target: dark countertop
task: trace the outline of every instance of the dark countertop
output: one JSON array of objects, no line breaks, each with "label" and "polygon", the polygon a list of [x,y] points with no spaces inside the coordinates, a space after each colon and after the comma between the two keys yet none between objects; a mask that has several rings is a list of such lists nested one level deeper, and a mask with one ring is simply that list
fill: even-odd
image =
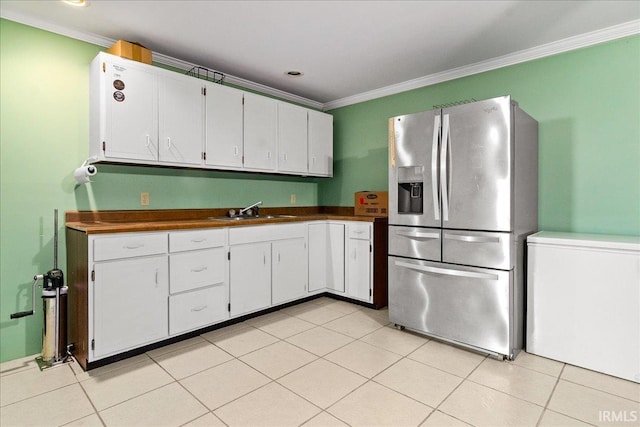
[{"label": "dark countertop", "polygon": [[[260,217],[235,221],[216,220],[211,218],[224,217],[228,209],[193,209],[169,210],[71,211],[67,211],[65,215],[66,227],[89,234],[158,231],[247,226],[325,220],[376,222],[387,222],[387,217],[355,216],[352,207],[278,207],[274,208],[260,208]],[[265,218],[269,215],[288,215],[286,217]]]}]

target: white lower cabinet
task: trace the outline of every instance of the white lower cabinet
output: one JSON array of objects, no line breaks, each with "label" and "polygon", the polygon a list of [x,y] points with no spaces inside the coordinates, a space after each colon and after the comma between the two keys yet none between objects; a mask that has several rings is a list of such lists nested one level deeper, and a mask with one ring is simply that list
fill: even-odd
[{"label": "white lower cabinet", "polygon": [[369,302],[371,301],[372,294],[371,281],[371,246],[369,240],[349,239],[347,240],[346,279],[346,294],[350,297]]},{"label": "white lower cabinet", "polygon": [[227,319],[229,315],[227,307],[228,303],[228,233],[226,229],[177,231],[169,233],[170,284],[169,311],[169,334],[174,335],[222,321]]},{"label": "white lower cabinet", "polygon": [[229,231],[230,255],[230,315],[233,317],[249,313],[285,302],[304,297],[306,292],[308,268],[307,259],[307,226],[304,222],[295,224],[268,225],[232,228]]},{"label": "white lower cabinet", "polygon": [[322,222],[309,224],[309,284],[308,289],[310,293],[327,290],[344,293],[345,289],[345,260],[344,256],[345,246],[345,227],[344,223]]},{"label": "white lower cabinet", "polygon": [[230,284],[230,313],[232,317],[266,308],[271,305],[271,243],[257,243],[234,245],[230,246]]},{"label": "white lower cabinet", "polygon": [[307,277],[308,271],[307,260],[306,239],[301,238],[277,241],[272,243],[272,304],[275,305],[304,297],[307,290]]},{"label": "white lower cabinet", "polygon": [[168,337],[168,314],[167,309],[168,287],[168,263],[166,254],[155,256],[99,262],[93,265],[93,330],[92,339],[93,355],[96,359],[144,345]]},{"label": "white lower cabinet", "polygon": [[345,262],[346,266],[346,295],[353,298],[368,302],[372,302],[373,248],[373,240],[372,224],[367,222],[346,222],[346,233],[347,231]]},{"label": "white lower cabinet", "polygon": [[76,329],[69,334],[77,346],[82,366],[86,369],[91,363],[174,336],[305,297],[309,293],[327,291],[365,302],[372,303],[372,258],[373,229],[371,223],[360,221],[320,221],[309,223],[297,223],[145,233],[122,233],[89,235],[79,232],[69,233],[68,255],[79,249],[86,257],[71,267],[70,281],[76,292],[85,292],[87,309],[85,328],[76,324],[77,312],[71,315],[70,321]]}]

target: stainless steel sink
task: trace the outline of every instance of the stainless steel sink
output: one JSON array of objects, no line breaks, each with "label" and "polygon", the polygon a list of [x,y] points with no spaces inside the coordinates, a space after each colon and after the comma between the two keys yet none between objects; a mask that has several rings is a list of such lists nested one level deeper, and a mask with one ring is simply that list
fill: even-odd
[{"label": "stainless steel sink", "polygon": [[230,217],[226,216],[222,217],[211,217],[207,218],[210,220],[223,221],[227,221],[231,222],[236,221],[242,221],[260,219],[276,219],[293,218],[297,217],[293,215],[260,215],[258,216],[240,216]]}]

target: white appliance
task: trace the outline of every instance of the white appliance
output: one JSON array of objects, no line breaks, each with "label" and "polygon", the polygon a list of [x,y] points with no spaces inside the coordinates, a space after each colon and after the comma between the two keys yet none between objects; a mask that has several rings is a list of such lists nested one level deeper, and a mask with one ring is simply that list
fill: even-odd
[{"label": "white appliance", "polygon": [[526,347],[527,352],[568,363],[640,383],[640,237],[550,232],[538,232],[528,237],[527,335]]}]

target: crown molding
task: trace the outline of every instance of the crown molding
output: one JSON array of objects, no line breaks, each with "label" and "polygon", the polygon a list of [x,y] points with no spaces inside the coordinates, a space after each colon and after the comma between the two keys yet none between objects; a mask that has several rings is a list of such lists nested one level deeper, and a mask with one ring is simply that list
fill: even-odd
[{"label": "crown molding", "polygon": [[[404,92],[423,87],[541,58],[633,35],[640,33],[640,20],[634,20],[625,23],[571,37],[499,57],[425,76],[347,97],[324,103],[312,100],[258,83],[224,73],[226,82],[245,88],[314,108],[325,111]],[[37,19],[19,13],[9,12],[0,9],[0,17],[6,19],[100,46],[105,47],[111,46],[116,40],[91,33],[79,32],[50,22]],[[153,58],[155,62],[187,71],[193,67],[198,65],[165,55],[153,52]]]},{"label": "crown molding", "polygon": [[[8,12],[0,9],[0,18],[5,19],[44,30],[78,40],[90,43],[99,46],[107,48],[114,44],[117,40],[105,37],[92,33],[80,32],[46,21],[27,16],[19,13]],[[223,73],[225,76],[224,81],[231,84],[290,101],[313,108],[320,110],[323,108],[323,103],[248,80],[235,76]],[[153,52],[153,61],[165,65],[187,71],[200,64],[195,64],[166,55]]]},{"label": "crown molding", "polygon": [[452,69],[381,88],[332,101],[324,104],[323,110],[330,110],[383,97],[463,77],[541,58],[629,36],[640,33],[640,19],[571,37],[499,57],[469,65]]}]

